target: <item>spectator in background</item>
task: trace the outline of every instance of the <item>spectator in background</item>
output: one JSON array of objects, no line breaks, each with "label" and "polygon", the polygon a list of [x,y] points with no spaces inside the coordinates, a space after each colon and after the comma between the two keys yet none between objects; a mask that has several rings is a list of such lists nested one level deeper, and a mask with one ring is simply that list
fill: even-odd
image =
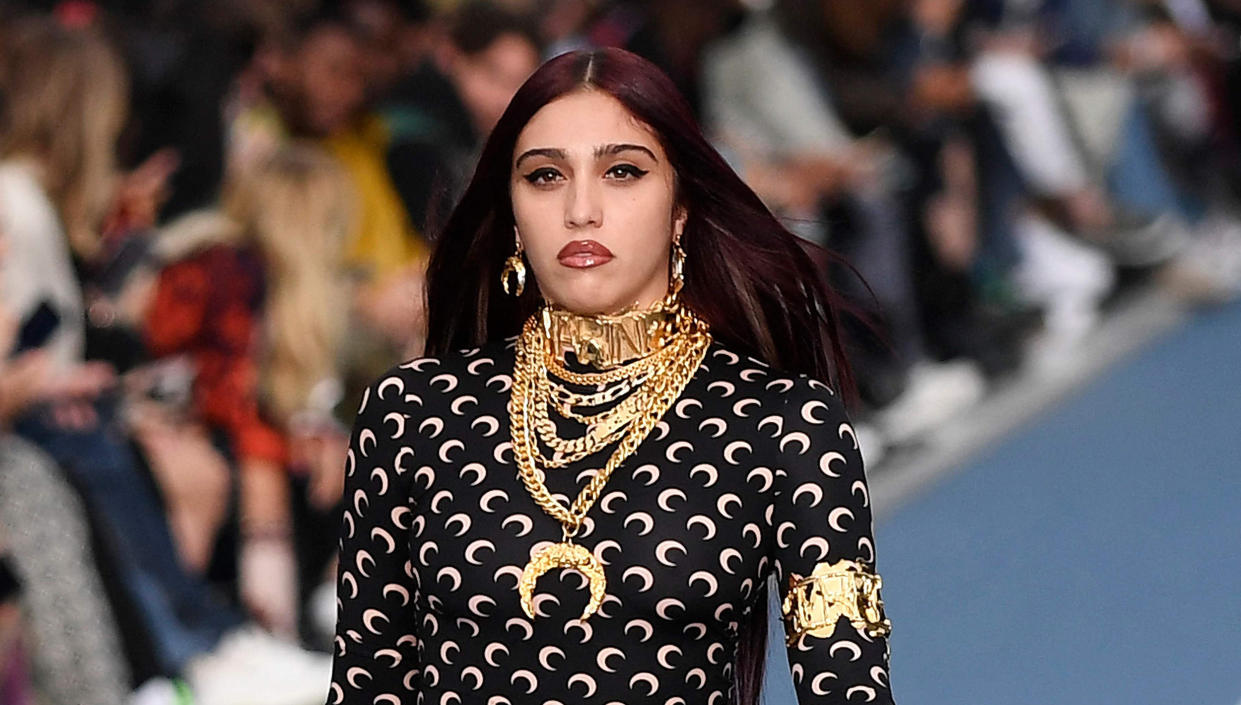
[{"label": "spectator in background", "polygon": [[[758,13],[709,50],[705,60],[706,124],[738,161],[743,175],[776,211],[791,219],[799,233],[844,253],[874,290],[887,334],[895,345],[895,357],[876,341],[853,353],[854,364],[859,366],[862,396],[871,406],[884,408],[877,421],[886,438],[899,443],[907,441],[980,398],[985,383],[976,367],[967,362],[937,363],[927,359],[912,271],[912,232],[905,219],[903,158],[890,142],[873,136],[857,139],[837,109],[808,43],[794,39],[787,22],[800,7],[785,3],[776,14]],[[861,301],[866,294],[850,276],[839,284]],[[867,446],[877,453],[882,445],[874,439]],[[830,211],[843,217],[823,216]],[[831,222],[831,233],[822,229]]]},{"label": "spectator in background", "polygon": [[442,218],[467,183],[483,141],[498,120],[511,97],[539,63],[540,48],[537,36],[525,17],[488,2],[471,0],[455,10],[448,18],[447,35],[423,65],[396,85],[383,110],[388,121],[397,128],[387,160],[402,199],[417,222],[434,237],[435,221]]},{"label": "spectator in background", "polygon": [[[129,691],[129,675],[114,617],[96,567],[84,506],[53,461],[42,451],[10,433],[9,423],[35,405],[53,399],[77,396],[72,386],[79,375],[57,375],[46,350],[17,350],[31,332],[0,303],[0,563],[0,674],[0,692],[4,692],[5,670],[13,668],[14,649],[26,646],[38,688],[55,702],[107,705],[121,703]],[[19,639],[23,627],[44,638]],[[0,228],[0,263],[4,260],[5,238]],[[25,587],[12,595],[3,594],[7,588],[15,591],[20,585]],[[5,614],[7,602],[15,606],[11,614]]]},{"label": "spectator in background", "polygon": [[125,596],[136,608],[159,673],[186,675],[203,703],[235,703],[240,697],[300,705],[318,696],[329,664],[246,626],[244,618],[214,598],[204,582],[189,574],[179,561],[159,502],[131,450],[109,370],[83,365],[83,309],[71,253],[85,260],[100,247],[99,233],[113,202],[118,181],[113,165],[114,144],[125,117],[125,72],[113,48],[92,28],[64,28],[50,19],[32,18],[6,31],[3,53],[4,130],[0,150],[0,228],[9,244],[2,268],[4,299],[21,321],[45,318],[45,340],[35,340],[33,347],[45,351],[62,384],[73,381],[66,393],[24,410],[14,421],[14,430],[48,454],[71,477],[97,522]]},{"label": "spectator in background", "polygon": [[323,146],[342,165],[358,203],[345,245],[346,258],[363,284],[359,295],[363,303],[360,311],[371,327],[385,332],[393,354],[416,354],[421,345],[420,290],[428,247],[413,225],[394,186],[385,161],[391,136],[380,117],[368,109],[364,57],[356,35],[342,13],[323,10],[298,19],[269,49],[261,52],[263,92],[252,96],[236,110],[231,130],[230,169],[241,175],[291,139],[309,139]]},{"label": "spectator in background", "polygon": [[[247,604],[280,632],[292,636],[297,625],[298,588],[289,471],[296,473],[309,488],[309,505],[324,514],[336,505],[343,482],[345,432],[335,415],[344,395],[351,341],[358,340],[359,330],[347,330],[352,294],[342,251],[352,208],[347,180],[338,165],[317,147],[290,144],[228,184],[220,210],[193,213],[166,228],[156,249],[165,261],[146,319],[146,340],[155,356],[186,355],[194,371],[192,415],[222,436],[227,453],[240,465],[240,591]],[[212,547],[222,514],[203,516],[195,510],[206,500],[198,486],[181,483],[182,492],[170,491],[170,512],[202,517],[190,529],[195,547]],[[319,567],[334,541],[319,535]],[[211,483],[221,504],[230,496],[228,486]],[[173,472],[163,473],[166,489],[177,488],[175,458]]]}]

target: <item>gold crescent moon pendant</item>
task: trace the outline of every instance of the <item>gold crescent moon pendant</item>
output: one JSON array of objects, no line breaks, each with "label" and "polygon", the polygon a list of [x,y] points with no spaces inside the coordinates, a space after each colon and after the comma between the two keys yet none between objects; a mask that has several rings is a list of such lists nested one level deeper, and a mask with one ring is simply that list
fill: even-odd
[{"label": "gold crescent moon pendant", "polygon": [[534,619],[536,615],[533,602],[533,595],[536,582],[542,574],[556,567],[576,569],[586,575],[589,580],[591,596],[579,619],[586,621],[601,605],[606,593],[606,577],[601,564],[591,552],[584,547],[573,543],[561,542],[544,547],[526,564],[519,582],[519,592],[523,609],[529,618]]}]

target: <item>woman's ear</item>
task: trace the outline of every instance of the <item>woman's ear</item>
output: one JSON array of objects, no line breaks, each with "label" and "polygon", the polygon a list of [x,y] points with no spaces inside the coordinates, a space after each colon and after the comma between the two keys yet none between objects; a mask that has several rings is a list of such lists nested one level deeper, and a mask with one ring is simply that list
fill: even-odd
[{"label": "woman's ear", "polygon": [[674,242],[679,243],[683,235],[688,219],[688,212],[683,206],[677,205],[674,210],[673,235]]}]

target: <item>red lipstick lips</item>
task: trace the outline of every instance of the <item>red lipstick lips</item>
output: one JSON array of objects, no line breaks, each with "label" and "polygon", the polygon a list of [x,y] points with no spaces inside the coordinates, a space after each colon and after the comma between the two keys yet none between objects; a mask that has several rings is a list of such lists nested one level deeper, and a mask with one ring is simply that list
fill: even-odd
[{"label": "red lipstick lips", "polygon": [[569,243],[562,248],[556,256],[562,265],[573,268],[586,269],[604,264],[612,260],[614,256],[610,250],[595,240],[577,240]]}]

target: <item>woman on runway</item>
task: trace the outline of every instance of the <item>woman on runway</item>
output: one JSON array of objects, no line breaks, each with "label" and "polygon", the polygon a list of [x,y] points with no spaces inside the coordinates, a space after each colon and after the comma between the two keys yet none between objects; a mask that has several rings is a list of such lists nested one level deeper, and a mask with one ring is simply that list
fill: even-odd
[{"label": "woman on runway", "polygon": [[882,613],[867,485],[860,454],[838,390],[848,386],[832,294],[805,250],[707,143],[669,79],[649,62],[618,49],[564,54],[541,67],[517,93],[487,143],[472,181],[449,220],[429,270],[429,356],[397,366],[370,387],[359,411],[347,460],[334,673],[329,702],[362,705],[412,703],[757,703],[765,653],[767,576],[779,584],[792,675],[800,703],[893,702],[888,682],[887,622]]}]

